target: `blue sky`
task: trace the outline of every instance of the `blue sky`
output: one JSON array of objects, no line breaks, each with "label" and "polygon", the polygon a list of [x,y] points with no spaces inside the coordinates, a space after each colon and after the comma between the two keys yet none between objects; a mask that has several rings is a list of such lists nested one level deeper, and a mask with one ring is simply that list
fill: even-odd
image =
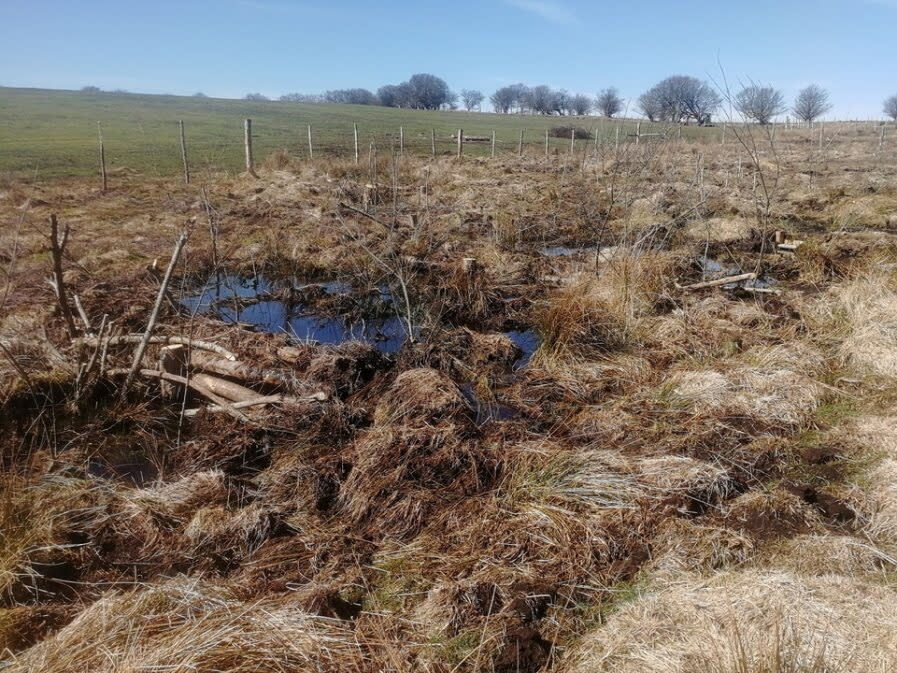
[{"label": "blue sky", "polygon": [[381,84],[399,82],[416,72],[431,72],[445,78],[453,89],[478,88],[487,94],[507,83],[545,84],[589,94],[611,84],[631,99],[668,74],[688,74],[721,80],[720,62],[733,89],[748,79],[778,86],[790,100],[800,87],[815,81],[830,90],[837,118],[880,117],[882,99],[897,92],[897,0],[789,0],[588,2],[577,0],[458,0],[452,3],[398,0],[375,3],[352,0],[220,0],[216,1],[0,0],[0,85],[67,88],[89,85],[146,92],[239,97],[256,90],[269,96],[359,86],[374,90]]}]

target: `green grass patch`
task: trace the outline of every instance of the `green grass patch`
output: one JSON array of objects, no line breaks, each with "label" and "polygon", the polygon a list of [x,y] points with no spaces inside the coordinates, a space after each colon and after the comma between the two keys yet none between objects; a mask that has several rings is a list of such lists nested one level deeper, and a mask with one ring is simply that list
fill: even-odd
[{"label": "green grass patch", "polygon": [[[240,171],[243,165],[243,118],[252,118],[255,157],[259,162],[275,151],[284,150],[291,156],[304,158],[308,156],[307,127],[311,123],[315,156],[354,157],[353,124],[358,124],[360,151],[365,162],[371,141],[384,153],[399,142],[399,126],[404,128],[405,148],[408,154],[427,155],[431,153],[431,132],[436,130],[438,154],[452,155],[457,147],[451,136],[463,127],[466,136],[496,137],[497,155],[516,156],[520,134],[523,130],[526,155],[541,156],[544,151],[545,131],[558,124],[558,118],[454,111],[427,111],[368,106],[235,100],[162,95],[0,88],[0,171],[36,178],[84,176],[98,172],[97,122],[101,121],[109,171],[125,168],[153,175],[177,175],[181,169],[178,120],[183,120],[192,171],[198,175],[205,171]],[[635,132],[635,122],[586,117],[575,119],[575,123],[612,141],[619,125],[622,140]],[[465,143],[464,154],[487,157],[491,150],[491,142]],[[714,130],[685,126],[682,137],[711,138]],[[569,152],[570,139],[551,138],[551,151]],[[585,149],[591,140],[578,140],[577,151]],[[642,133],[651,132],[652,124],[642,123]]]}]

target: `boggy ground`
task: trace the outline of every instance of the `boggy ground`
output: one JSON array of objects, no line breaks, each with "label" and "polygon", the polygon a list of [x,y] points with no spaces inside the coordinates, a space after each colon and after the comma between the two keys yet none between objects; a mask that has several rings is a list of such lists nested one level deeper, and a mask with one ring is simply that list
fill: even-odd
[{"label": "boggy ground", "polygon": [[[895,578],[897,527],[895,378],[897,374],[897,193],[893,147],[878,151],[878,130],[830,127],[820,148],[817,130],[781,131],[775,140],[756,129],[724,144],[630,143],[575,157],[512,161],[381,158],[375,165],[328,162],[297,164],[277,154],[254,177],[223,175],[203,187],[117,174],[105,194],[86,182],[30,184],[7,180],[2,187],[0,366],[2,493],[0,500],[0,666],[9,671],[616,671],[889,671],[897,665]],[[134,343],[97,347],[86,332],[119,335],[144,331],[175,239],[185,227],[191,233],[155,332],[217,343],[246,365],[226,377],[289,400],[229,413],[214,412],[199,395],[141,375],[122,400],[120,370],[131,365]],[[415,337],[390,350],[370,331],[361,342],[315,343],[285,331],[250,331],[260,307],[365,322],[389,316]],[[52,212],[71,230],[62,268],[72,310],[76,294],[88,321],[69,333],[52,289],[47,220]],[[688,284],[749,270],[760,277],[739,287],[683,289]],[[188,300],[223,279],[225,301],[198,311]],[[774,244],[776,229],[803,243],[787,255]],[[143,367],[156,369],[161,345],[151,344]]]}]

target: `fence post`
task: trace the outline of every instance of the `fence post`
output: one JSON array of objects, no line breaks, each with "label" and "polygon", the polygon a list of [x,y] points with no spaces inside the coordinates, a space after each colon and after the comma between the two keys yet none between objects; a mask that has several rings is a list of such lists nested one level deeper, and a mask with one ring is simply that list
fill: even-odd
[{"label": "fence post", "polygon": [[246,170],[252,177],[257,177],[254,169],[252,145],[252,121],[249,117],[244,120],[244,138],[245,160]]},{"label": "fence post", "polygon": [[640,139],[641,135],[640,131],[641,123],[640,121],[637,122],[636,135],[636,145],[638,146],[640,143]]},{"label": "fence post", "polygon": [[491,146],[491,158],[495,158],[496,140],[496,133],[494,129],[493,129],[492,133]]},{"label": "fence post", "polygon": [[312,129],[311,124],[307,124],[307,135],[308,141],[309,159],[312,160],[313,158],[313,152],[312,133]]},{"label": "fence post", "polygon": [[433,158],[437,157],[436,156],[436,138],[435,129],[431,129],[431,153]]},{"label": "fence post", "polygon": [[620,126],[619,124],[616,126],[615,133],[615,151],[619,149]]},{"label": "fence post", "polygon": [[594,149],[597,154],[598,148],[598,140],[599,134],[600,124],[599,127],[596,127],[594,133]]},{"label": "fence post", "polygon": [[403,126],[400,126],[399,132],[400,150],[400,155],[403,155],[404,151],[404,131]]},{"label": "fence post", "polygon": [[100,120],[97,122],[98,134],[100,166],[102,182],[102,190],[104,193],[107,189],[107,178],[104,143],[102,133]]},{"label": "fence post", "polygon": [[459,129],[457,137],[457,156],[461,158],[463,151],[463,129]]},{"label": "fence post", "polygon": [[184,124],[183,120],[179,120],[178,123],[179,127],[180,143],[184,174],[185,184],[190,185],[190,177],[186,146]]},{"label": "fence post", "polygon": [[359,154],[358,135],[358,131],[357,124],[353,124],[354,149],[355,164],[357,165],[359,162]]},{"label": "fence post", "polygon": [[571,146],[570,150],[571,156],[574,154],[575,144],[575,131],[576,131],[575,127],[571,129]]},{"label": "fence post", "polygon": [[546,160],[549,156],[549,131],[550,130],[546,129],[545,133],[544,152],[544,153]]},{"label": "fence post", "polygon": [[518,148],[518,156],[522,156],[523,150],[523,145],[524,135],[525,129],[521,129],[519,137]]}]

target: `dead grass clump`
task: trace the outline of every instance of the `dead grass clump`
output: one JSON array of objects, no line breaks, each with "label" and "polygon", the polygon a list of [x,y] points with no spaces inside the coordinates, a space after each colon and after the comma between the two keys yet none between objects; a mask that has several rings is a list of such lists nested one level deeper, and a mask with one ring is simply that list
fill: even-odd
[{"label": "dead grass clump", "polygon": [[781,488],[766,492],[758,490],[748,492],[728,502],[721,515],[722,520],[727,526],[751,535],[759,540],[813,532],[821,530],[821,521],[817,512],[807,503],[795,494]]},{"label": "dead grass clump", "polygon": [[732,243],[748,239],[752,236],[756,226],[756,222],[737,216],[717,217],[704,220],[700,219],[693,220],[686,225],[683,231],[684,236],[691,242],[707,242]]},{"label": "dead grass clump", "polygon": [[884,264],[893,264],[897,257],[897,237],[886,232],[864,231],[849,233],[836,233],[820,238],[814,238],[807,241],[797,249],[796,256],[803,279],[816,282],[840,278],[851,278],[868,273]]},{"label": "dead grass clump", "polygon": [[381,398],[374,413],[375,424],[382,426],[403,423],[438,423],[442,421],[459,421],[463,423],[470,418],[472,411],[470,404],[456,385],[444,375],[434,369],[426,368],[403,371]]},{"label": "dead grass clump", "polygon": [[76,580],[82,569],[97,561],[96,548],[92,543],[99,539],[110,521],[109,504],[110,496],[103,486],[78,479],[55,476],[45,478],[34,484],[18,477],[6,476],[0,483],[0,540],[0,602],[7,604],[70,594],[71,580]]},{"label": "dead grass clump", "polygon": [[372,530],[400,537],[410,535],[419,530],[435,509],[446,506],[446,501],[474,494],[490,484],[494,459],[480,451],[474,443],[460,436],[456,427],[449,423],[437,427],[405,425],[377,426],[363,433],[353,444],[349,453],[352,469],[340,492],[339,499],[344,512],[354,522],[369,526]]},{"label": "dead grass clump", "polygon": [[593,281],[559,290],[544,308],[537,313],[535,320],[542,342],[536,354],[536,360],[593,358],[624,347],[629,341],[631,334],[626,323],[614,312],[596,290]]},{"label": "dead grass clump", "polygon": [[353,394],[370,381],[377,372],[385,368],[387,364],[382,354],[369,344],[358,342],[352,342],[334,346],[326,346],[317,348],[303,373],[304,379],[315,382],[315,389],[324,391],[333,396],[344,398]]},{"label": "dead grass clump", "polygon": [[721,464],[683,456],[658,456],[638,459],[631,467],[638,485],[643,491],[642,498],[647,506],[660,509],[674,515],[702,513],[717,503],[727,499],[736,492],[736,485],[728,469]]},{"label": "dead grass clump", "polygon": [[205,507],[197,511],[184,529],[184,536],[190,551],[190,555],[195,558],[212,558],[219,564],[229,564],[247,557],[260,547],[264,542],[277,529],[277,522],[269,511],[257,504],[253,504],[235,511],[230,511],[221,506]]},{"label": "dead grass clump", "polygon": [[848,363],[863,371],[891,378],[897,377],[897,320],[897,293],[893,277],[886,273],[871,273],[835,287],[833,291],[838,302],[838,311],[833,313],[827,306],[822,306],[824,314],[821,318],[830,330],[842,324],[846,331],[840,350],[842,358]]},{"label": "dead grass clump", "polygon": [[296,163],[293,158],[285,148],[283,148],[270,153],[266,156],[263,165],[264,169],[272,171],[284,171],[293,169]]},{"label": "dead grass clump", "polygon": [[50,340],[46,331],[46,324],[50,320],[49,311],[42,309],[33,309],[26,312],[20,312],[8,315],[0,322],[0,405],[4,405],[12,398],[27,393],[38,393],[31,386],[67,382],[74,374],[72,364],[55,346]]},{"label": "dead grass clump", "polygon": [[823,387],[808,375],[821,373],[825,363],[818,351],[809,348],[774,346],[754,349],[720,370],[688,370],[674,373],[661,389],[661,397],[667,397],[671,404],[695,414],[704,415],[710,414],[748,418],[765,425],[786,428],[799,427],[811,418],[822,397]]},{"label": "dead grass clump", "polygon": [[497,333],[480,333],[465,328],[461,328],[436,335],[425,342],[416,343],[402,351],[398,365],[401,369],[427,367],[434,368],[458,381],[471,381],[483,376],[489,381],[495,381],[510,374],[517,359],[522,355],[522,351],[505,335]]},{"label": "dead grass clump", "polygon": [[586,637],[580,646],[569,654],[561,669],[567,673],[604,672],[627,673],[743,673],[747,671],[786,673],[884,673],[897,667],[897,603],[891,590],[878,584],[835,576],[805,578],[790,573],[750,571],[721,573],[708,579],[691,576],[643,596],[621,607],[605,625]]},{"label": "dead grass clump", "polygon": [[652,571],[663,573],[668,577],[674,577],[676,573],[684,571],[704,572],[723,569],[742,564],[754,554],[755,546],[750,536],[728,528],[702,524],[697,521],[683,518],[668,518],[659,525],[652,542],[652,558],[649,567]]},{"label": "dead grass clump", "polygon": [[22,653],[8,670],[25,672],[50,671],[85,671],[125,673],[153,670],[178,671],[226,671],[259,673],[293,671],[321,673],[355,670],[361,662],[361,652],[350,629],[338,621],[309,615],[286,600],[265,600],[244,604],[226,591],[195,581],[179,578],[161,585],[151,586],[122,594],[108,594],[83,611],[74,621],[50,638]]},{"label": "dead grass clump", "polygon": [[874,544],[871,540],[847,535],[838,535],[830,533],[799,535],[776,543],[769,549],[765,550],[762,558],[757,561],[762,567],[799,573],[803,575],[840,575],[853,577],[876,576],[882,577],[884,573],[893,572],[897,566],[894,550]]},{"label": "dead grass clump", "polygon": [[77,610],[76,606],[70,605],[46,604],[33,606],[17,606],[9,608],[0,608],[0,658],[6,658],[9,653],[16,653],[34,644],[70,621]]}]

